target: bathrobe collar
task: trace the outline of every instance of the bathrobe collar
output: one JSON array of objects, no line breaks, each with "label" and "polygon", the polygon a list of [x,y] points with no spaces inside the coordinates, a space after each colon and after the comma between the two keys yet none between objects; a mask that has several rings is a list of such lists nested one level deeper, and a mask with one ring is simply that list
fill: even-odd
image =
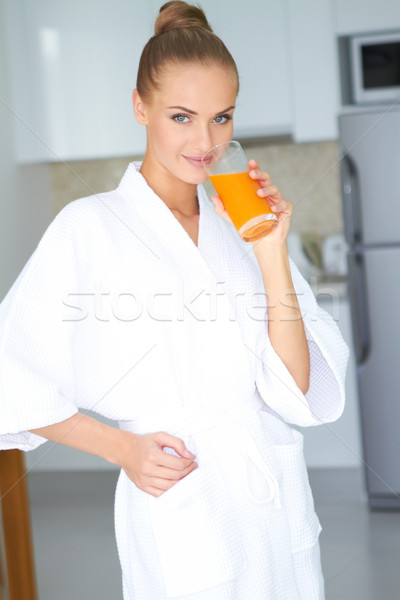
[{"label": "bathrobe collar", "polygon": [[118,193],[131,204],[135,211],[139,213],[150,233],[143,241],[149,245],[155,256],[162,260],[169,270],[174,263],[173,271],[177,266],[187,284],[189,281],[196,282],[196,287],[216,285],[216,278],[205,259],[207,239],[211,236],[217,245],[221,238],[219,218],[215,213],[202,185],[197,186],[197,195],[199,203],[199,224],[198,247],[193,241],[171,211],[160,197],[153,191],[139,171],[141,163],[136,162],[129,165],[117,189]]}]

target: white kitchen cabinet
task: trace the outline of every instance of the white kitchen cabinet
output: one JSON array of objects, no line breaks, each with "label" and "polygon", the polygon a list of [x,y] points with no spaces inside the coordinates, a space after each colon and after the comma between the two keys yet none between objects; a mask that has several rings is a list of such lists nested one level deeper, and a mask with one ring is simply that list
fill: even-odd
[{"label": "white kitchen cabinet", "polygon": [[335,28],[338,35],[348,35],[360,33],[379,32],[400,29],[400,4],[399,0],[332,0],[334,6],[335,24]]},{"label": "white kitchen cabinet", "polygon": [[[143,47],[150,36],[161,1],[133,2],[129,0],[71,0],[64,2],[49,0],[7,0],[8,40],[11,58],[13,109],[15,115],[18,159],[22,162],[52,161],[97,158],[142,154],[145,148],[145,129],[136,123],[131,106],[131,93],[135,85],[138,62]],[[239,137],[263,136],[289,133],[292,128],[292,106],[286,12],[286,1],[262,0],[224,0],[220,2],[204,0],[202,4],[216,33],[222,37],[237,61],[241,76],[241,88],[237,110],[235,135]]]},{"label": "white kitchen cabinet", "polygon": [[153,18],[153,6],[151,2],[132,2],[128,0],[70,0],[64,3],[52,0],[7,0],[8,32],[8,44],[10,49],[13,99],[13,109],[16,117],[17,155],[21,162],[56,161],[60,160],[129,155],[142,152],[146,133],[136,124],[131,107],[131,92],[134,87],[139,55],[151,32],[150,24]]},{"label": "white kitchen cabinet", "polygon": [[241,77],[241,86],[236,113],[237,124],[235,136],[243,137],[292,134],[295,142],[306,142],[338,139],[337,118],[340,103],[337,48],[334,27],[332,0],[251,0],[247,3],[240,0],[222,1],[202,0],[201,4],[204,8],[216,33],[221,36],[236,59]]},{"label": "white kitchen cabinet", "polygon": [[288,43],[287,0],[249,0],[245,2],[241,0],[201,0],[200,4],[205,11],[208,19],[214,31],[225,43],[236,61],[240,77],[240,88],[235,115],[235,137],[242,138],[291,134],[293,124],[292,93],[290,62],[290,47]]},{"label": "white kitchen cabinet", "polygon": [[295,142],[308,142],[329,140],[338,138],[337,119],[340,103],[337,47],[336,43],[332,5],[332,0],[288,0],[289,11],[288,16],[293,88],[293,99],[294,121],[293,136]]},{"label": "white kitchen cabinet", "polygon": [[[150,36],[162,0],[149,0],[143,2],[128,0],[72,0],[65,2],[50,0],[6,0],[8,29],[8,42],[11,65],[13,99],[11,108],[15,116],[17,157],[20,162],[54,161],[139,155],[145,150],[145,128],[136,124],[131,105],[131,93],[135,85],[138,62],[143,47]],[[225,42],[238,64],[241,82],[235,117],[235,138],[255,138],[293,134],[294,140],[299,142],[337,139],[337,116],[339,105],[339,88],[333,0],[249,0],[245,3],[241,0],[202,0],[201,4],[214,30]]]}]

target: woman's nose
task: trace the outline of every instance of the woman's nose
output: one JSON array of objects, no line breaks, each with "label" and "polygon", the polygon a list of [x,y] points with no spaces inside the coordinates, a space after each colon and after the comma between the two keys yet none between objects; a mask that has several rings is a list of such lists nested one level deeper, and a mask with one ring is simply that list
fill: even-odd
[{"label": "woman's nose", "polygon": [[213,143],[209,124],[200,127],[198,132],[197,146],[201,149],[203,153],[207,152],[213,145]]}]

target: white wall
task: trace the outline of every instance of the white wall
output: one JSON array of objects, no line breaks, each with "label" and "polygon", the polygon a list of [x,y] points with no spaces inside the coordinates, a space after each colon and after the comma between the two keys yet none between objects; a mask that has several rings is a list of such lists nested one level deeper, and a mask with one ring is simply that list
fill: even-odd
[{"label": "white wall", "polygon": [[14,113],[10,98],[9,67],[6,41],[5,20],[5,0],[0,0],[0,129],[1,133],[0,142],[0,181],[1,185],[0,202],[0,299],[4,296],[35,247],[46,227],[53,217],[52,199],[50,188],[48,167],[44,165],[38,165],[26,167],[18,166],[15,160],[14,131],[15,124],[18,119],[18,115]]}]

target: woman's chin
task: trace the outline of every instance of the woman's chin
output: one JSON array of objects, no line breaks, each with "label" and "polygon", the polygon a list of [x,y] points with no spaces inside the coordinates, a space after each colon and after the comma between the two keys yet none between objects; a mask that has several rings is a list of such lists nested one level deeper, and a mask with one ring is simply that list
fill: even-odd
[{"label": "woman's chin", "polygon": [[191,183],[196,184],[196,185],[203,184],[208,178],[208,174],[203,170],[198,170],[200,171],[192,176],[194,177],[191,177]]}]

